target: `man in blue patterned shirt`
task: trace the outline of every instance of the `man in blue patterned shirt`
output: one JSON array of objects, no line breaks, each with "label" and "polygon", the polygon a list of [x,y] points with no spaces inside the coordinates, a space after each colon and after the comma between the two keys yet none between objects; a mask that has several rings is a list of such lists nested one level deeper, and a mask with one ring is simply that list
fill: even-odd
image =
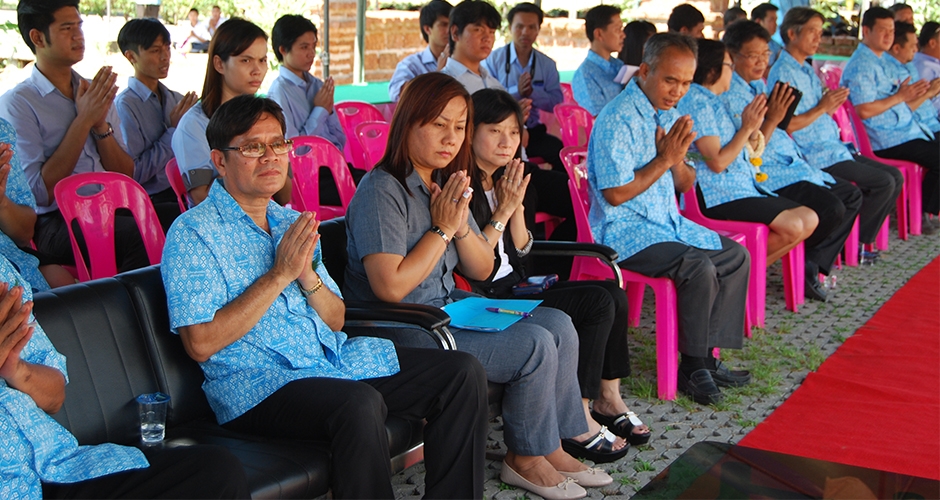
[{"label": "man in blue patterned shirt", "polygon": [[32,294],[30,285],[5,257],[0,256],[0,437],[0,499],[42,498],[247,498],[248,491],[243,469],[239,461],[225,449],[213,446],[190,446],[156,451],[147,457],[138,449],[108,443],[80,446],[75,437],[48,415],[58,411],[64,402],[67,379],[65,356],[58,353],[32,314]]},{"label": "man in blue patterned shirt", "polygon": [[862,20],[862,40],[843,70],[841,84],[849,88],[849,98],[866,128],[875,154],[881,157],[909,161],[919,164],[927,170],[923,183],[923,212],[937,215],[940,211],[940,138],[930,138],[917,122],[911,106],[929,90],[929,82],[924,80],[913,82],[908,80],[896,81],[886,72],[885,55],[894,42],[894,15],[883,7],[873,7],[864,13]]},{"label": "man in blue patterned shirt", "polygon": [[621,16],[621,9],[611,5],[598,5],[587,12],[585,16],[585,31],[591,46],[585,59],[575,72],[571,83],[574,98],[578,104],[596,117],[607,103],[620,94],[624,87],[616,78],[624,64],[620,59],[610,56],[614,52],[619,52],[622,48],[625,36]]},{"label": "man in blue patterned shirt", "polygon": [[[895,21],[895,38],[891,48],[885,53],[889,56],[883,59],[886,65],[886,71],[893,80],[901,81],[910,78],[911,84],[922,80],[913,60],[918,48],[918,42],[915,28],[911,24]],[[926,131],[931,138],[935,137],[940,131],[940,119],[938,119],[938,112],[931,104],[931,100],[940,96],[940,77],[931,79],[925,79],[929,85],[927,92],[908,105],[914,110],[915,117],[922,129]]]},{"label": "man in blue patterned shirt", "polygon": [[652,35],[647,42],[642,63],[637,74],[624,91],[600,112],[591,135],[588,151],[588,176],[591,198],[590,223],[596,240],[617,250],[621,267],[648,276],[669,278],[675,283],[678,303],[678,349],[682,353],[677,387],[701,404],[719,402],[723,398],[718,386],[742,386],[750,380],[749,372],[729,370],[711,356],[712,347],[742,348],[744,311],[749,271],[749,256],[743,247],[679,215],[674,193],[691,189],[695,181],[695,171],[683,161],[694,136],[690,116],[679,116],[674,108],[692,83],[696,62],[696,47],[692,38],[670,33]]},{"label": "man in blue patterned shirt", "polygon": [[459,352],[397,348],[389,340],[366,337],[348,338],[341,330],[346,308],[320,257],[318,225],[311,212],[300,214],[270,201],[271,196],[285,185],[289,147],[282,111],[272,100],[244,94],[225,103],[213,115],[205,132],[219,176],[205,201],[178,218],[169,232],[163,258],[162,274],[167,291],[171,328],[180,335],[188,354],[200,363],[206,378],[203,388],[220,424],[230,429],[269,436],[331,442],[331,486],[335,498],[392,498],[385,417],[388,413],[428,421],[424,431],[428,497],[482,497],[483,455],[487,430],[485,372],[475,357]]},{"label": "man in blue patterned shirt", "polygon": [[848,99],[848,89],[827,90],[823,86],[812,65],[805,60],[816,53],[823,30],[823,15],[814,10],[806,7],[794,7],[788,11],[781,27],[781,35],[787,47],[770,71],[767,82],[770,87],[780,80],[803,93],[787,129],[807,160],[813,167],[854,183],[862,191],[863,200],[859,215],[859,240],[863,243],[873,243],[888,214],[894,206],[903,186],[904,178],[898,169],[851,152],[841,140],[839,128],[831,116]]},{"label": "man in blue patterned shirt", "polygon": [[[768,33],[772,36],[776,33],[778,25],[778,14],[779,8],[771,3],[762,3],[751,10],[751,20],[757,23],[768,31]],[[768,63],[768,70],[772,67],[778,58],[783,49],[782,45],[772,38],[768,43],[771,54]]]},{"label": "man in blue patterned shirt", "polygon": [[397,103],[403,86],[416,76],[427,73],[442,70],[450,54],[449,42],[450,38],[449,23],[449,16],[452,9],[451,4],[444,0],[432,0],[420,9],[419,20],[421,34],[428,46],[425,50],[408,56],[401,60],[396,66],[388,86],[389,100]]}]

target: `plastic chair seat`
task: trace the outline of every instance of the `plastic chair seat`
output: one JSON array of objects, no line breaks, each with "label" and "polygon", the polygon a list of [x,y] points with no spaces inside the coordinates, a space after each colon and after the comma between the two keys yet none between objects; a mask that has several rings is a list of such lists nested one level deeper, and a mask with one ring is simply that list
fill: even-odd
[{"label": "plastic chair seat", "polygon": [[363,149],[356,134],[356,126],[366,121],[387,121],[379,109],[369,103],[357,101],[344,101],[334,104],[334,110],[346,136],[347,140],[343,151],[346,161],[356,168],[364,170],[367,163]]},{"label": "plastic chair seat", "polygon": [[[289,155],[293,176],[293,180],[291,204],[296,211],[315,211],[319,220],[326,220],[344,215],[356,189],[352,177],[342,153],[328,140],[314,136],[298,136],[293,139],[294,147]],[[329,169],[334,179],[342,206],[329,206],[320,204],[319,187],[319,170],[324,167]]]}]

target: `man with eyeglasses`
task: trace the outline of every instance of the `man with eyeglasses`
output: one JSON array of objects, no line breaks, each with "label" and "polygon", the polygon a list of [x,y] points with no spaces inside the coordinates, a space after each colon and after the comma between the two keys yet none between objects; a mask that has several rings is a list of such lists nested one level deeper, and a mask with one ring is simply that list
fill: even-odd
[{"label": "man with eyeglasses", "polygon": [[[769,73],[768,82],[771,86],[780,81],[800,90],[803,94],[787,129],[811,166],[852,182],[861,190],[863,197],[859,218],[859,241],[865,244],[873,243],[884,221],[900,194],[904,180],[898,169],[855,154],[842,142],[838,126],[831,116],[850,96],[847,88],[831,90],[825,88],[812,66],[806,59],[816,53],[823,30],[824,19],[821,13],[807,7],[794,7],[788,11],[781,27],[781,35],[786,47]],[[862,262],[873,263],[877,254],[862,250]]]},{"label": "man with eyeglasses", "polygon": [[769,94],[763,78],[771,54],[768,43],[771,35],[760,25],[752,21],[740,21],[727,28],[723,40],[731,55],[735,70],[730,89],[719,96],[732,114],[736,127],[740,128],[743,109],[759,94],[768,94],[768,109],[760,130],[766,141],[766,148],[763,153],[761,170],[769,176],[761,187],[815,210],[819,220],[816,230],[804,241],[806,260],[805,264],[806,298],[823,301],[828,300],[828,292],[818,280],[819,272],[828,275],[851,230],[862,201],[861,191],[849,182],[837,178],[822,170],[812,167],[791,137],[778,126],[784,119],[794,99],[793,90],[786,84],[778,83]]},{"label": "man with eyeglasses", "polygon": [[199,363],[205,375],[204,391],[219,423],[228,429],[270,437],[331,443],[330,487],[335,498],[393,498],[385,420],[388,413],[412,420],[425,420],[426,492],[427,497],[482,498],[484,454],[487,430],[486,373],[474,356],[455,351],[397,347],[388,340],[361,336],[349,338],[341,330],[346,310],[339,289],[322,263],[317,221],[309,211],[301,214],[270,201],[286,182],[290,141],[285,139],[285,121],[279,105],[269,99],[244,94],[225,103],[213,114],[205,132],[218,176],[204,201],[179,217],[169,231],[161,269],[167,293],[171,328],[178,333],[188,354]]}]

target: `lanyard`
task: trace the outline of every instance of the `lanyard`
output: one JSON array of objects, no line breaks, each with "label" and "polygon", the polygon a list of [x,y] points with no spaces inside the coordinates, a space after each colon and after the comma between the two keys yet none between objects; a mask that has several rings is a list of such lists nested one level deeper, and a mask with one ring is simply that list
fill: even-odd
[{"label": "lanyard", "polygon": [[[511,85],[509,83],[509,78],[511,67],[511,51],[512,43],[506,45],[505,77],[504,87],[508,89]],[[536,50],[532,48],[531,57],[531,63],[529,70],[530,75],[534,78],[537,57],[536,56]]]}]

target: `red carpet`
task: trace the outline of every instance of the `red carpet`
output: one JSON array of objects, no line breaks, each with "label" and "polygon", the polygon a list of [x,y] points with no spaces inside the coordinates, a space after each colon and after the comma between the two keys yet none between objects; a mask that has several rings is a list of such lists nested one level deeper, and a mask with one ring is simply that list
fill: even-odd
[{"label": "red carpet", "polygon": [[940,258],[936,258],[891,297],[874,316],[825,361],[816,373],[810,373],[800,388],[781,406],[743,439],[740,445],[811,458],[940,480]]}]

